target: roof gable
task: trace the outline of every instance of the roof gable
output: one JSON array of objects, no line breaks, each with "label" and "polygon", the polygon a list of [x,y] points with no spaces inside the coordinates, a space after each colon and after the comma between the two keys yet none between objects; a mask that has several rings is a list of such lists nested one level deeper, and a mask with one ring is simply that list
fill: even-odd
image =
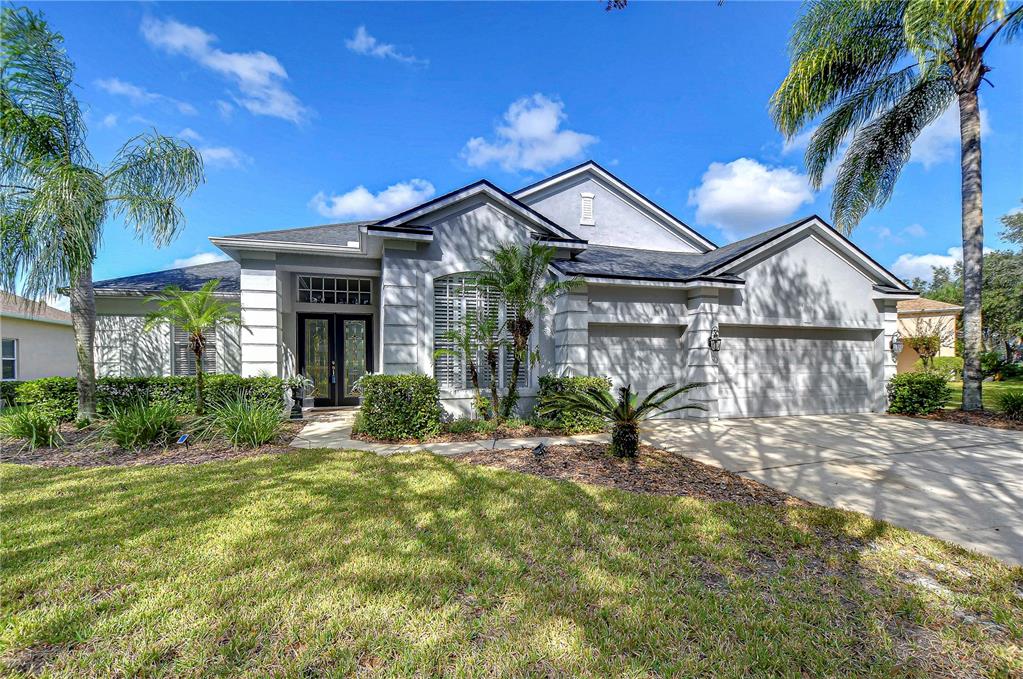
[{"label": "roof gable", "polygon": [[715,244],[691,227],[595,162],[588,161],[518,190],[511,195],[528,205],[535,205],[586,181],[591,180],[645,217],[649,221],[659,226],[677,240],[690,246],[698,252],[706,252],[716,248]]},{"label": "roof gable", "polygon": [[219,278],[221,282],[216,293],[231,295],[239,294],[240,287],[240,266],[238,262],[230,260],[147,273],[94,282],[94,291],[100,295],[126,295],[151,294],[159,292],[169,285],[175,285],[186,291],[194,291],[199,289],[210,280]]}]

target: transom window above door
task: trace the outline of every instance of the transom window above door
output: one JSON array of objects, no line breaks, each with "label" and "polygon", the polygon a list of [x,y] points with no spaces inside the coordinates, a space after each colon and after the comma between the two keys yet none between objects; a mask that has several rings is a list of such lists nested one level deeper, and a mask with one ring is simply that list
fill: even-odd
[{"label": "transom window above door", "polygon": [[298,302],[305,303],[338,304],[360,305],[367,306],[372,304],[371,280],[365,279],[299,275],[298,280]]}]

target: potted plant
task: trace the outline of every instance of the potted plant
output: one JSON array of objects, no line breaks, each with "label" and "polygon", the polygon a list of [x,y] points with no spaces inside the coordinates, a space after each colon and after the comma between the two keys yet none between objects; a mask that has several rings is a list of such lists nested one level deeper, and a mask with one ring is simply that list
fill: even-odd
[{"label": "potted plant", "polygon": [[315,385],[311,379],[299,373],[284,380],[285,386],[290,389],[292,402],[292,406],[290,414],[290,419],[295,420],[299,420],[303,419],[302,406],[305,398],[313,396],[315,389]]}]

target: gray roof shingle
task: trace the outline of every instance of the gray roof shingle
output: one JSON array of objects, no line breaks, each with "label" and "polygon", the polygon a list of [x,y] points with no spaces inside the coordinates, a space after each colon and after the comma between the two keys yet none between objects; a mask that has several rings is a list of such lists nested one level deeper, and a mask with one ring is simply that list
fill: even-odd
[{"label": "gray roof shingle", "polygon": [[94,283],[94,288],[97,292],[111,294],[119,292],[149,294],[158,292],[170,285],[178,285],[182,290],[193,291],[200,289],[207,281],[217,278],[222,279],[217,292],[238,294],[240,290],[240,265],[232,260],[134,275],[101,281]]},{"label": "gray roof shingle", "polygon": [[345,245],[351,241],[358,241],[360,227],[374,223],[371,221],[359,221],[353,222],[332,224],[257,232],[229,235],[224,238],[230,238],[249,239],[288,243],[303,243],[323,245]]}]

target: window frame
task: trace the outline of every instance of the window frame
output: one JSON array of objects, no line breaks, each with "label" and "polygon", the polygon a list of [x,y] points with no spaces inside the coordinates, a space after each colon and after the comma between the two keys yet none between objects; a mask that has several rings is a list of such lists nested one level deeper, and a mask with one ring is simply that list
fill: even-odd
[{"label": "window frame", "polygon": [[[367,277],[314,274],[296,274],[294,302],[301,304],[326,305],[343,305],[364,308],[373,306],[374,299],[372,279]],[[345,302],[337,301],[337,293],[345,294]],[[358,301],[353,303],[349,300],[353,294],[358,296]],[[320,299],[313,299],[314,293],[319,293]],[[352,282],[357,283],[357,290],[352,289]],[[307,298],[303,300],[303,293],[307,293]],[[335,301],[327,301],[328,295]],[[344,289],[340,289],[340,285],[344,285]]]},{"label": "window frame", "polygon": [[[0,338],[0,381],[18,381],[19,345],[19,338]],[[13,377],[2,377],[3,373],[2,366],[8,362],[11,362],[13,366]],[[5,356],[3,353],[3,344],[11,341],[13,349],[13,356]]]}]

